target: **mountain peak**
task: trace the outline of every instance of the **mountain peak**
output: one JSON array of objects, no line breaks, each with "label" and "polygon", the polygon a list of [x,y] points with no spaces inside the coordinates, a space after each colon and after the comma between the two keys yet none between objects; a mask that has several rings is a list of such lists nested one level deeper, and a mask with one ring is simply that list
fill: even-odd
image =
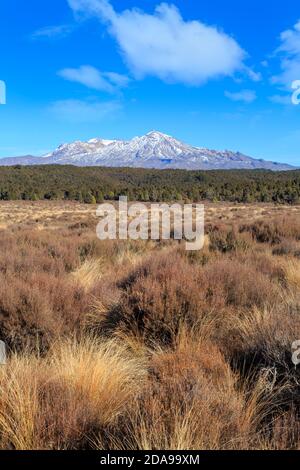
[{"label": "mountain peak", "polygon": [[136,137],[129,141],[119,140],[106,140],[98,138],[91,139],[85,142],[77,141],[59,146],[56,150],[41,157],[32,158],[28,157],[21,157],[10,159],[2,159],[0,164],[4,165],[57,164],[84,166],[133,167],[167,169],[203,170],[220,169],[250,169],[287,170],[294,168],[288,165],[255,159],[238,152],[209,150],[210,149],[191,146],[173,137],[156,130],[152,130],[144,136]]},{"label": "mountain peak", "polygon": [[145,135],[148,137],[157,138],[168,138],[168,139],[172,138],[171,136],[163,133],[159,131],[153,130],[149,132]]}]

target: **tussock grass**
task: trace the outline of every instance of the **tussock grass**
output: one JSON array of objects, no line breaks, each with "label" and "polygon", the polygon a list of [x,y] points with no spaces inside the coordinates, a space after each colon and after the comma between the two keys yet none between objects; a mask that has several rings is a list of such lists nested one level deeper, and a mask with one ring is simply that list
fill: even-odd
[{"label": "tussock grass", "polygon": [[0,444],[2,448],[24,449],[45,448],[55,448],[64,449],[72,447],[79,448],[88,446],[93,434],[114,423],[142,387],[146,372],[143,358],[135,358],[128,348],[115,341],[101,342],[94,338],[85,338],[80,341],[72,340],[55,344],[45,358],[37,358],[30,354],[14,355],[9,361],[7,366],[2,368],[0,378],[1,390],[0,413]]},{"label": "tussock grass", "polygon": [[1,397],[0,400],[0,419],[1,449],[5,448],[19,450],[32,450],[37,448],[38,444],[35,433],[35,424],[39,413],[38,398],[38,379],[37,374],[38,360],[30,355],[14,355],[6,366],[2,366],[0,370]]},{"label": "tussock grass", "polygon": [[71,273],[72,277],[76,281],[88,292],[93,286],[99,282],[103,274],[102,263],[99,259],[94,260],[92,259],[88,259],[75,271]]},{"label": "tussock grass", "polygon": [[0,449],[258,449],[300,449],[300,373],[291,360],[291,344],[300,337],[300,263],[298,254],[300,239],[299,209],[261,205],[210,205],[207,209],[208,222],[204,250],[187,253],[179,242],[100,241],[95,238],[95,222],[90,208],[75,204],[51,203],[23,204],[19,202],[14,204],[16,227],[12,222],[8,205],[4,207],[0,249],[0,335],[9,348],[8,364],[0,367]]},{"label": "tussock grass", "polygon": [[283,264],[283,268],[286,279],[288,285],[295,289],[300,290],[300,260],[296,259],[287,259]]}]

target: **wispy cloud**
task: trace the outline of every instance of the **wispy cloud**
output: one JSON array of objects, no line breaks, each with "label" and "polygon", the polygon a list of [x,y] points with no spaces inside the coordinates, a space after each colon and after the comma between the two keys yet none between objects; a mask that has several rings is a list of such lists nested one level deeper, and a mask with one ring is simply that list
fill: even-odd
[{"label": "wispy cloud", "polygon": [[233,92],[225,91],[225,96],[231,100],[234,101],[238,102],[251,103],[257,99],[257,96],[255,91],[246,89],[237,92]]},{"label": "wispy cloud", "polygon": [[148,75],[157,77],[166,82],[183,83],[189,85],[200,85],[211,79],[232,75],[237,72],[246,73],[253,80],[258,80],[260,77],[245,66],[244,61],[246,53],[234,38],[214,26],[210,26],[199,21],[185,21],[177,7],[171,4],[163,3],[157,6],[153,14],[148,14],[138,9],[126,10],[118,14],[108,0],[68,0],[70,6],[76,14],[80,13],[96,16],[103,22],[107,24],[109,32],[116,40],[127,64],[136,78],[142,78]]},{"label": "wispy cloud", "polygon": [[272,77],[272,83],[280,85],[290,88],[293,81],[300,79],[300,21],[298,21],[293,28],[282,32],[280,36],[280,45],[275,52],[276,54],[280,56],[280,62],[281,72],[279,75]]},{"label": "wispy cloud", "polygon": [[291,96],[291,94],[287,95],[284,95],[276,94],[269,97],[269,101],[270,101],[273,103],[283,105],[292,105]]},{"label": "wispy cloud", "polygon": [[35,31],[31,34],[31,38],[34,39],[40,39],[44,38],[53,39],[58,39],[67,36],[74,30],[75,26],[70,24],[64,24],[62,25],[50,26],[44,27]]},{"label": "wispy cloud", "polygon": [[250,68],[249,67],[245,67],[247,68],[245,69],[250,79],[255,82],[258,82],[262,80],[262,74],[260,72],[256,72]]},{"label": "wispy cloud", "polygon": [[118,90],[127,86],[129,82],[129,78],[127,76],[123,75],[113,72],[102,72],[94,67],[87,65],[76,68],[67,68],[59,71],[58,75],[65,79],[70,81],[77,82],[89,88],[110,93],[116,93]]},{"label": "wispy cloud", "polygon": [[77,100],[70,99],[68,100],[62,100],[52,103],[48,109],[55,117],[61,120],[73,123],[79,123],[98,122],[105,118],[116,116],[122,107],[120,102],[116,101],[110,101],[106,102]]}]

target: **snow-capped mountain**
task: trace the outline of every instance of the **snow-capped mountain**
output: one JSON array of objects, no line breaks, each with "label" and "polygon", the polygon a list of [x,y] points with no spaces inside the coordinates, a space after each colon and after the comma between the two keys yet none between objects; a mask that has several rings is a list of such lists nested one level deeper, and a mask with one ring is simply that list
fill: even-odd
[{"label": "snow-capped mountain", "polygon": [[8,166],[17,164],[22,165],[62,164],[66,165],[87,166],[132,167],[168,169],[220,169],[253,169],[288,170],[294,168],[289,165],[255,159],[237,152],[227,151],[217,151],[188,145],[172,137],[157,131],[153,131],[141,137],[136,137],[129,141],[119,140],[112,140],[92,139],[86,142],[78,141],[68,144],[61,145],[53,152],[40,157],[33,157],[29,156],[1,159],[0,165]]}]

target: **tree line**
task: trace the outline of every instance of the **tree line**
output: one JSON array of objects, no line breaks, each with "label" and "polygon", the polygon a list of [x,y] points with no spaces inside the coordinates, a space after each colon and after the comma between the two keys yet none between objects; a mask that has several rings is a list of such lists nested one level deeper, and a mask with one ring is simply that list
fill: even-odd
[{"label": "tree line", "polygon": [[300,170],[277,172],[262,170],[222,170],[200,171],[176,170],[161,170],[122,168],[90,167],[80,167],[55,165],[45,166],[23,166],[18,165],[10,167],[0,167],[0,200],[73,200],[88,204],[99,203],[105,200],[113,200],[118,199],[120,195],[127,195],[129,200],[158,202],[180,200],[192,202],[207,200],[214,202],[225,201],[244,203],[257,202],[268,202],[294,204],[300,203]]}]

